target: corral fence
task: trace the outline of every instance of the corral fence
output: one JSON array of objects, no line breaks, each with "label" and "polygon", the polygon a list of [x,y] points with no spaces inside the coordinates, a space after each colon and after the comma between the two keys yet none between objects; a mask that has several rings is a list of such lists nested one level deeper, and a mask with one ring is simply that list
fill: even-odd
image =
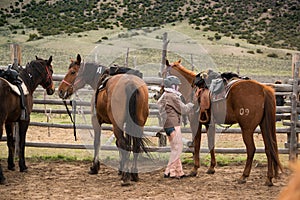
[{"label": "corral fence", "polygon": [[[296,159],[299,152],[300,145],[298,141],[298,136],[300,124],[299,119],[300,108],[299,95],[300,90],[299,83],[300,54],[295,54],[293,57],[293,65],[292,69],[293,73],[293,77],[285,84],[263,83],[274,87],[276,95],[285,95],[289,100],[285,105],[276,107],[276,118],[282,120],[282,126],[277,126],[276,130],[277,134],[285,134],[287,138],[284,148],[279,148],[279,154],[289,154],[289,159]],[[38,87],[34,94],[34,104],[33,113],[42,113],[48,116],[55,114],[67,115],[67,112],[61,99],[59,99],[57,95],[51,96],[45,95],[45,91],[40,87]],[[158,142],[157,146],[149,147],[149,151],[164,152],[169,152],[170,148],[166,144],[166,136],[162,129],[158,122],[156,126],[148,125],[144,127],[145,134],[150,137],[158,137]],[[67,104],[72,108],[70,110],[74,119],[83,114],[91,115],[90,106],[91,108],[91,101],[73,100],[67,100]],[[45,141],[46,142],[27,142],[26,146],[32,147],[51,148],[84,149],[92,149],[93,145],[51,143]],[[73,129],[73,124],[69,123],[67,124],[63,123],[41,122],[31,121],[30,126],[67,129]],[[156,77],[144,77],[144,80],[148,86],[151,97],[162,81],[162,78]],[[233,154],[246,153],[246,148],[215,148],[216,153],[228,153]],[[224,134],[241,134],[240,128],[229,128],[225,129],[221,126],[217,126],[216,132]],[[158,110],[156,104],[149,98],[150,112],[150,118],[159,118]],[[87,123],[76,124],[76,130],[84,129],[93,130],[92,126]],[[189,147],[192,141],[183,138],[185,146],[184,149],[185,152],[193,152],[193,148]],[[101,150],[117,150],[117,147],[111,143],[110,144],[101,146]],[[53,75],[57,87],[65,75]],[[80,90],[82,93],[93,94],[92,88],[86,87]],[[188,127],[182,127],[182,134],[191,134],[191,129]],[[112,126],[108,125],[102,126],[102,130],[112,131]],[[265,153],[263,148],[257,148],[256,153]],[[201,152],[206,153],[210,151],[206,148],[201,148]],[[255,133],[260,133],[260,129],[256,128]],[[2,141],[6,141],[6,137],[2,137]],[[205,128],[201,131],[205,133]]]}]

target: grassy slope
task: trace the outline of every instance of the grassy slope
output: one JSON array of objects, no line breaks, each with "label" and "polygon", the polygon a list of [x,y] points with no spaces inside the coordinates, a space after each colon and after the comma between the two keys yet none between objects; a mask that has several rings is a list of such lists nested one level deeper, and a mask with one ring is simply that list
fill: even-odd
[{"label": "grassy slope", "polygon": [[[205,50],[207,54],[213,61],[219,71],[235,71],[239,70],[242,75],[247,75],[252,77],[257,75],[265,77],[266,75],[271,82],[275,79],[285,79],[291,76],[291,57],[285,54],[294,52],[289,50],[273,49],[262,46],[253,45],[249,44],[243,40],[235,39],[224,37],[218,41],[211,41],[207,39],[210,36],[214,36],[215,33],[198,31],[193,29],[186,23],[177,23],[175,27],[170,25],[164,26],[167,30],[179,32],[181,34],[189,37]],[[22,48],[22,56],[23,64],[31,60],[36,55],[44,58],[54,55],[54,64],[56,68],[56,73],[64,73],[67,66],[68,66],[70,57],[74,58],[79,53],[84,56],[90,55],[93,50],[97,45],[97,43],[103,36],[107,36],[110,40],[102,42],[113,48],[118,48],[119,40],[117,36],[119,32],[126,32],[123,30],[114,30],[106,30],[92,31],[69,35],[49,36],[37,41],[25,42],[33,31],[26,31],[26,35],[18,34],[4,36],[0,36],[2,57],[0,65],[5,65],[9,62],[10,56],[10,52],[8,48],[8,44],[13,43],[19,43]],[[266,54],[276,53],[280,58],[268,58]],[[257,49],[263,50],[263,54],[256,53]],[[182,48],[189,48],[188,43],[185,43]],[[172,39],[169,45],[169,49],[172,50]],[[240,48],[234,45],[239,42]],[[253,50],[254,54],[246,53]],[[155,59],[160,60],[160,55]],[[150,58],[141,58],[144,59],[152,59]],[[148,48],[147,45],[143,47]]]}]

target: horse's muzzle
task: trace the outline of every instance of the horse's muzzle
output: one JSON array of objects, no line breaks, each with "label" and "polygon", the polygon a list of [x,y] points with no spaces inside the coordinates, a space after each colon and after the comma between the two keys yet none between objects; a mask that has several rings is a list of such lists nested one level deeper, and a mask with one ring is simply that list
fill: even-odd
[{"label": "horse's muzzle", "polygon": [[54,85],[50,88],[46,89],[47,95],[53,95],[55,91],[55,89]]}]

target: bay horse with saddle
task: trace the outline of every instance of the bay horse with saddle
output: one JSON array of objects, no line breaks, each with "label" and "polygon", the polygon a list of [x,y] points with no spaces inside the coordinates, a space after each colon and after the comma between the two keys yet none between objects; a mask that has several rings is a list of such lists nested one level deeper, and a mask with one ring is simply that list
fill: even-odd
[{"label": "bay horse with saddle", "polygon": [[[254,80],[247,80],[239,78],[235,73],[225,73],[216,75],[216,73],[210,70],[196,74],[182,66],[180,60],[172,63],[166,62],[166,70],[173,69],[179,73],[188,80],[190,85],[196,89],[195,93],[196,101],[200,105],[197,124],[198,129],[193,141],[194,145],[194,167],[191,172],[191,175],[195,176],[200,165],[199,160],[199,155],[201,139],[201,129],[203,124],[206,127],[208,134],[209,145],[212,145],[210,151],[213,155],[211,158],[213,165],[210,166],[210,170],[214,170],[215,163],[214,148],[215,124],[226,124],[230,125],[238,123],[241,129],[244,143],[246,147],[247,154],[247,158],[244,170],[242,176],[238,179],[238,183],[244,183],[249,176],[256,148],[254,143],[253,134],[257,126],[260,126],[261,131],[265,147],[265,152],[267,157],[268,167],[267,178],[265,184],[269,186],[273,185],[272,179],[277,176],[282,167],[278,155],[278,148],[276,136],[276,110],[274,90],[270,87],[262,84]],[[216,83],[220,78],[223,86]]]},{"label": "bay horse with saddle", "polygon": [[[19,149],[19,168],[20,172],[27,172],[27,167],[25,163],[25,148],[26,134],[30,120],[30,116],[33,106],[33,94],[36,88],[40,85],[46,90],[48,95],[52,95],[55,89],[52,77],[53,71],[51,63],[52,61],[52,56],[47,60],[36,57],[36,59],[27,64],[25,68],[20,67],[18,66],[14,69],[10,67],[7,71],[3,70],[0,71],[0,97],[1,101],[0,108],[0,138],[2,137],[3,131],[3,125],[5,125],[6,135],[7,135],[8,157],[8,170],[15,170],[14,158],[15,148],[14,129],[16,121],[18,124],[18,136],[20,141],[18,145]],[[3,174],[1,166],[0,167],[0,183],[5,183],[5,178]]]},{"label": "bay horse with saddle", "polygon": [[[99,154],[100,144],[101,125],[105,123],[113,125],[113,131],[116,138],[116,144],[119,150],[121,156],[120,167],[119,169],[122,175],[122,185],[129,185],[131,180],[138,181],[138,174],[137,161],[139,153],[143,152],[147,152],[146,146],[147,140],[145,137],[143,132],[146,121],[149,114],[148,97],[148,88],[142,78],[142,74],[139,72],[129,68],[117,67],[103,68],[99,74],[95,73],[100,68],[96,67],[89,69],[86,64],[82,63],[80,55],[78,55],[76,61],[72,61],[69,67],[69,69],[59,87],[59,94],[61,98],[67,98],[75,91],[74,88],[80,88],[76,84],[88,83],[88,80],[92,80],[91,76],[97,74],[97,79],[98,83],[95,89],[95,99],[91,107],[95,106],[97,120],[100,128],[94,135],[94,154],[93,165],[89,173],[92,174],[97,174],[100,168]],[[129,162],[130,152],[133,151],[133,164],[130,170]]]}]

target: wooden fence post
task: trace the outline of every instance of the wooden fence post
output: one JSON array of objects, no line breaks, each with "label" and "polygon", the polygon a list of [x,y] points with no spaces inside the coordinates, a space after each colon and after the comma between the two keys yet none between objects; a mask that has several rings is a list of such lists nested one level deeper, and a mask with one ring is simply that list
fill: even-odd
[{"label": "wooden fence post", "polygon": [[19,45],[17,44],[12,44],[10,45],[11,53],[11,62],[12,62],[14,66],[20,66],[21,64],[21,49]]},{"label": "wooden fence post", "polygon": [[167,33],[166,31],[163,35],[163,43],[162,58],[161,67],[159,75],[159,77],[162,77],[163,71],[165,67],[166,62],[167,50],[167,46],[169,42],[169,40],[167,38]]},{"label": "wooden fence post", "polygon": [[291,130],[290,137],[289,156],[289,160],[293,161],[297,159],[297,153],[298,139],[296,131],[298,119],[297,107],[298,95],[298,84],[299,70],[300,58],[300,54],[294,54],[293,57],[292,62],[293,68],[292,68],[294,73],[293,76],[293,91],[291,97],[292,108],[291,109]]}]

